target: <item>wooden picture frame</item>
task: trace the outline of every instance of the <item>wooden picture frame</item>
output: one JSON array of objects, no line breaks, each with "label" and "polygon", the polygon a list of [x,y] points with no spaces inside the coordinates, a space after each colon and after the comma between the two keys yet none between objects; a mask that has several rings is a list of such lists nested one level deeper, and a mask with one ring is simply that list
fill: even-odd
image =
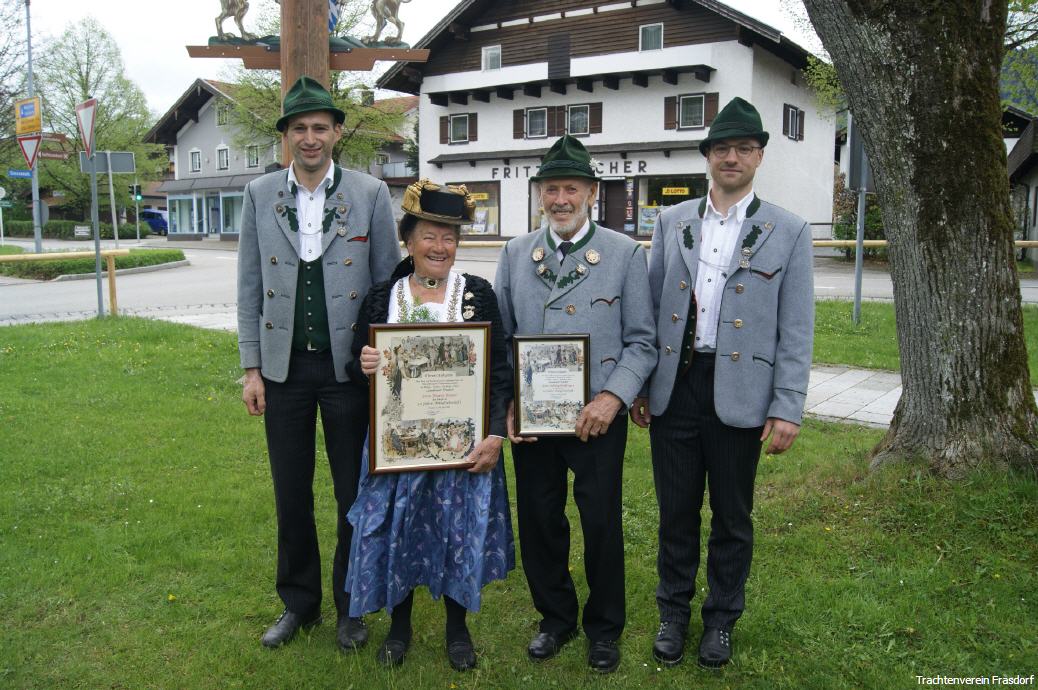
[{"label": "wooden picture frame", "polygon": [[590,399],[589,334],[543,334],[534,336],[517,335],[513,337],[513,354],[515,397],[513,422],[516,435],[522,437],[559,436],[574,436],[577,416]]},{"label": "wooden picture frame", "polygon": [[410,471],[466,469],[475,464],[466,457],[486,435],[489,411],[489,366],[490,322],[464,323],[415,323],[370,325],[368,343],[382,353],[381,369],[370,379],[369,472],[373,474]]}]

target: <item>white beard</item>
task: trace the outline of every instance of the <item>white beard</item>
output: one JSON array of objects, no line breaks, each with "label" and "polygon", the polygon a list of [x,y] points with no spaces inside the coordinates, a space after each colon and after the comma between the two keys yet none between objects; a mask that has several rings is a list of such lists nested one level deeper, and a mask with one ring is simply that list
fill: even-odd
[{"label": "white beard", "polygon": [[549,228],[553,231],[564,238],[571,235],[581,228],[588,218],[587,212],[579,215],[573,215],[570,221],[565,223],[559,223],[552,220],[550,215],[547,215]]}]

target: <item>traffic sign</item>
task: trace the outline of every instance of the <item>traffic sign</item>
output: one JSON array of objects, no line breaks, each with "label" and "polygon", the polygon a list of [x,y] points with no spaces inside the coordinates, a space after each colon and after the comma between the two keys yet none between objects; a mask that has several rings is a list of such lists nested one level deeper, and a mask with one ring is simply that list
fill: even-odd
[{"label": "traffic sign", "polygon": [[[136,172],[134,152],[98,151],[95,157],[96,173],[101,174],[109,173],[109,159],[111,163],[111,173],[124,173],[128,174]],[[79,159],[81,173],[90,173],[90,164],[88,156],[85,152],[80,152]]]},{"label": "traffic sign", "polygon": [[71,154],[63,151],[53,151],[41,150],[38,155],[39,159],[67,160]]},{"label": "traffic sign", "polygon": [[11,200],[3,199],[5,200],[0,200],[0,208],[11,208],[13,204]]},{"label": "traffic sign", "polygon": [[35,133],[42,131],[42,122],[40,101],[40,97],[37,96],[15,101],[16,125],[16,135]]},{"label": "traffic sign", "polygon": [[19,146],[30,170],[34,167],[41,140],[41,135],[37,132],[36,134],[22,135],[17,136]]},{"label": "traffic sign", "polygon": [[97,101],[96,99],[91,98],[75,106],[76,116],[80,134],[86,155],[89,156],[93,153],[94,141],[94,129]]},{"label": "traffic sign", "polygon": [[25,179],[32,179],[32,170],[10,169],[8,171],[8,177],[12,178]]}]

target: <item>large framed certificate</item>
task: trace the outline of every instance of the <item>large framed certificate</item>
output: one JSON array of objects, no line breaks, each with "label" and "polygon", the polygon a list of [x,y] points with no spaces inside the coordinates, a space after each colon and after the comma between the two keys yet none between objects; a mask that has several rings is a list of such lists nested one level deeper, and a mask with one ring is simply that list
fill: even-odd
[{"label": "large framed certificate", "polygon": [[369,470],[372,474],[392,472],[467,468],[475,464],[466,457],[486,433],[489,404],[488,356],[490,322],[466,323],[413,323],[369,326],[369,343],[382,353],[382,365],[370,384]]},{"label": "large framed certificate", "polygon": [[558,436],[575,435],[575,426],[579,413],[589,400],[590,378],[588,365],[589,334],[544,334],[533,336],[513,336],[513,356],[515,381],[514,426],[517,436]]}]

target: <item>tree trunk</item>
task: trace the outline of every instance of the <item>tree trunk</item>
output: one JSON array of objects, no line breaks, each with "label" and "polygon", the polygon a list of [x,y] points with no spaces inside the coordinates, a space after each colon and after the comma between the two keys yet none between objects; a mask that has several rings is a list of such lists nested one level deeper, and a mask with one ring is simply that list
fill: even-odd
[{"label": "tree trunk", "polygon": [[998,85],[1007,3],[996,0],[924,0],[912,3],[881,0],[803,0],[814,27],[832,58],[876,176],[887,237],[904,389],[887,435],[873,451],[873,468],[894,460],[925,458],[934,472],[954,479],[979,466],[1038,468],[1036,425],[1038,417],[1029,381],[1018,281],[1014,259],[1005,148],[1002,139]]}]

